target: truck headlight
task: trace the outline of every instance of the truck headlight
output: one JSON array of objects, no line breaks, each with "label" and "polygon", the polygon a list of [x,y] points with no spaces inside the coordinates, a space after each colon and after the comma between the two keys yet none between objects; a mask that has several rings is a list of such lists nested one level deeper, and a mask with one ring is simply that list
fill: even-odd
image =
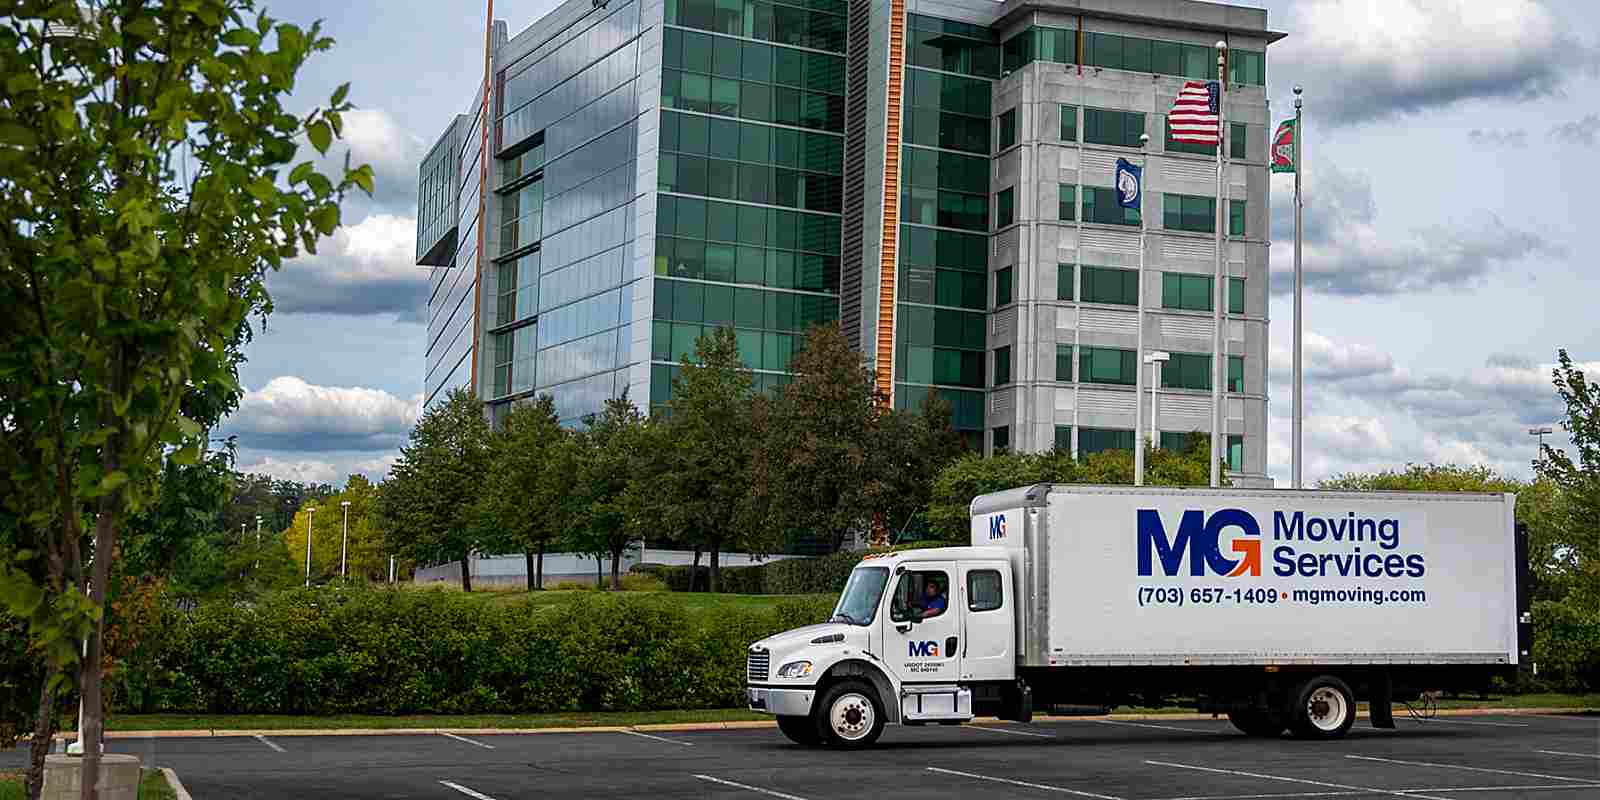
[{"label": "truck headlight", "polygon": [[791,679],[804,677],[810,675],[812,671],[812,664],[808,661],[794,661],[782,665],[778,671],[778,677],[784,679]]}]

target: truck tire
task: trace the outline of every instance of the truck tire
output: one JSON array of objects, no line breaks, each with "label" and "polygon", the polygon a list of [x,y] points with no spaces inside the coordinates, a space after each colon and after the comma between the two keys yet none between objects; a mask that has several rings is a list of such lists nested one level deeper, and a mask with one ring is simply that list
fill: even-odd
[{"label": "truck tire", "polygon": [[1350,729],[1356,717],[1356,704],[1352,692],[1346,683],[1336,677],[1324,675],[1308,679],[1294,695],[1295,701],[1290,710],[1289,727],[1295,738],[1310,740],[1329,740],[1342,738]]},{"label": "truck tire", "polygon": [[813,720],[818,737],[825,745],[841,749],[858,749],[870,746],[880,737],[885,724],[885,715],[876,691],[870,684],[856,680],[846,680],[835,684],[824,692],[812,712]]},{"label": "truck tire", "polygon": [[811,718],[805,716],[785,715],[778,715],[777,720],[778,727],[783,734],[794,743],[804,746],[815,746],[821,743],[817,727]]},{"label": "truck tire", "polygon": [[1237,710],[1228,712],[1229,719],[1236,729],[1251,737],[1260,738],[1277,738],[1282,734],[1286,727],[1281,716],[1267,711],[1266,710]]}]

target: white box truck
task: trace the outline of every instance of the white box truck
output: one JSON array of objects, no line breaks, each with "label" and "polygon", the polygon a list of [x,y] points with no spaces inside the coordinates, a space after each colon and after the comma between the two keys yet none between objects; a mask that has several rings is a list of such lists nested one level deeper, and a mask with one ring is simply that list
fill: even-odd
[{"label": "white box truck", "polygon": [[958,724],[984,714],[1026,723],[1035,710],[1069,704],[1162,706],[1180,700],[1228,718],[1246,735],[1334,739],[1349,731],[1359,701],[1369,702],[1374,726],[1392,727],[1391,702],[1415,699],[1424,691],[1482,689],[1496,676],[1510,676],[1528,650],[1526,548],[1514,522],[1514,495],[1105,487],[1037,485],[978,497],[971,504],[971,546],[907,550],[867,557],[853,570],[829,621],[764,638],[748,650],[747,695],[750,708],[776,715],[781,730],[796,743],[851,747],[871,745],[887,724]]}]

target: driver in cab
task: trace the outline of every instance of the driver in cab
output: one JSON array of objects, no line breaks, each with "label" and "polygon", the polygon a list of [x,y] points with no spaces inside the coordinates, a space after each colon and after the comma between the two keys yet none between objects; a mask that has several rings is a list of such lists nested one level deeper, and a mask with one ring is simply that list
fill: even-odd
[{"label": "driver in cab", "polygon": [[938,616],[944,613],[947,607],[947,598],[938,581],[929,579],[925,584],[923,603],[920,619],[927,620]]}]

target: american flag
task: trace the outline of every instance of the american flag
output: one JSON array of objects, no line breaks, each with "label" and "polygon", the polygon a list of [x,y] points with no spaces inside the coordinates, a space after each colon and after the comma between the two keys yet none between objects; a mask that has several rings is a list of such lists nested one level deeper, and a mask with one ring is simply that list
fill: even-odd
[{"label": "american flag", "polygon": [[1181,88],[1168,118],[1173,141],[1216,146],[1220,141],[1220,86],[1218,82],[1189,81]]}]

